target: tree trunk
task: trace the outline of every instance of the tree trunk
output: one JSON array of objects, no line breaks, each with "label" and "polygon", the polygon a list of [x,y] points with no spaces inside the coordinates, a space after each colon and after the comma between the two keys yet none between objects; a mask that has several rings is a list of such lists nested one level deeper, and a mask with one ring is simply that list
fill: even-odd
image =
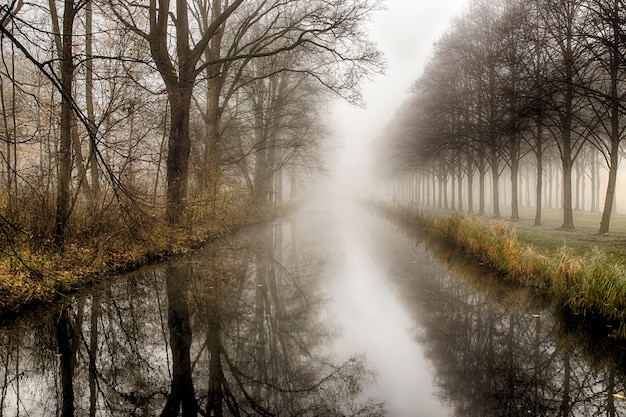
[{"label": "tree trunk", "polygon": [[171,104],[170,108],[171,122],[168,144],[167,167],[166,220],[171,224],[179,223],[185,211],[187,201],[189,162],[190,151],[189,118],[191,103],[192,85],[185,88],[179,88],[171,92],[169,97]]},{"label": "tree trunk", "polygon": [[587,176],[585,170],[583,170],[581,182],[580,193],[581,191],[581,210],[584,211],[586,210],[586,178]]},{"label": "tree trunk", "polygon": [[617,179],[617,174],[619,163],[619,139],[615,140],[612,140],[610,155],[610,163],[607,187],[606,191],[601,223],[600,225],[599,234],[604,234],[609,232],[610,220],[614,208],[615,198],[615,194]]},{"label": "tree trunk", "polygon": [[443,183],[443,179],[440,172],[439,171],[438,175],[433,178],[435,182],[435,184],[433,184],[433,191],[436,192],[436,199],[437,203],[436,207],[439,208],[443,208],[443,189],[444,185]]},{"label": "tree trunk", "polygon": [[274,173],[274,181],[275,199],[276,203],[282,203],[283,199],[283,169],[281,168]]},{"label": "tree trunk", "polygon": [[595,179],[594,183],[595,191],[595,207],[596,207],[595,211],[598,212],[600,211],[600,192],[601,186],[600,165],[600,161],[596,157],[595,164],[595,171],[594,169]]},{"label": "tree trunk", "polygon": [[[269,173],[268,148],[267,144],[268,138],[268,129],[265,110],[266,87],[262,82],[254,89],[253,98],[254,135],[255,151],[254,155],[255,161],[253,179],[254,185],[253,198],[259,204],[263,205],[269,203],[269,188],[268,171]],[[394,183],[394,197],[395,195],[395,181]]]},{"label": "tree trunk", "polygon": [[536,177],[536,207],[534,225],[536,226],[540,226],[542,222],[542,217],[543,175],[543,139],[542,135],[543,128],[541,124],[537,122],[537,129],[536,150],[535,150],[537,170]]},{"label": "tree trunk", "polygon": [[576,164],[574,169],[575,177],[575,186],[574,184],[575,193],[573,197],[574,198],[573,209],[579,211],[581,206],[580,204],[581,194],[580,196],[581,184],[581,178],[584,172],[584,168],[579,165],[581,164]]},{"label": "tree trunk", "polygon": [[97,148],[96,125],[93,95],[93,64],[92,62],[93,54],[92,50],[93,38],[92,34],[93,30],[92,23],[93,19],[92,0],[87,0],[85,6],[86,38],[85,42],[86,60],[86,74],[85,97],[86,103],[88,124],[89,146],[90,151],[89,156],[89,163],[91,179],[91,196],[90,201],[91,209],[91,213],[95,215],[95,209],[97,206],[97,200],[100,192],[99,187],[99,172],[97,154]]},{"label": "tree trunk", "polygon": [[221,160],[220,150],[221,148],[220,122],[219,93],[219,88],[216,84],[219,82],[209,78],[207,90],[207,109],[204,117],[205,133],[206,137],[205,146],[205,171],[203,176],[201,176],[201,189],[209,192],[209,195],[216,195],[219,187],[221,172],[220,164]]},{"label": "tree trunk", "polygon": [[478,169],[479,173],[479,208],[478,215],[482,216],[485,212],[485,197],[486,199],[485,184],[486,169],[485,165],[484,156],[481,154],[479,157]]},{"label": "tree trunk", "polygon": [[456,210],[456,174],[456,170],[450,168],[446,168],[447,172],[447,178],[449,178],[450,182],[450,209],[452,210]]},{"label": "tree trunk", "polygon": [[443,199],[443,208],[446,210],[450,209],[449,208],[448,191],[448,181],[449,177],[448,175],[447,168],[444,166],[441,167],[441,172],[440,183],[441,185],[440,192]]},{"label": "tree trunk", "polygon": [[493,216],[496,218],[501,218],[499,200],[499,163],[497,155],[497,151],[495,149],[492,145],[490,152],[490,161],[492,177],[492,195],[493,199],[492,203],[493,211]]},{"label": "tree trunk", "polygon": [[467,164],[467,193],[468,207],[467,209],[468,213],[472,214],[474,209],[474,177],[473,175],[475,171],[472,158],[470,157]]},{"label": "tree trunk", "polygon": [[619,125],[620,115],[620,99],[618,91],[619,59],[618,45],[621,45],[620,38],[621,29],[618,11],[619,7],[615,1],[612,23],[613,29],[613,47],[611,51],[610,66],[611,89],[610,94],[610,101],[611,131],[610,135],[611,147],[609,158],[610,162],[607,189],[605,196],[605,200],[599,234],[603,234],[608,233],[612,211],[616,209],[615,193],[617,178],[617,174],[619,163],[620,141],[620,129]]},{"label": "tree trunk", "polygon": [[596,169],[597,157],[594,152],[591,159],[590,173],[591,193],[591,203],[590,212],[597,212],[596,195],[596,175],[597,171]]},{"label": "tree trunk", "polygon": [[73,53],[73,26],[75,13],[73,0],[64,1],[63,26],[61,40],[61,48],[59,52],[61,75],[61,86],[63,90],[61,103],[60,138],[59,147],[58,164],[57,199],[53,242],[58,251],[63,251],[69,219],[71,198],[70,191],[70,186],[72,167],[72,109],[71,96],[73,89],[73,74],[74,70]]},{"label": "tree trunk", "polygon": [[546,207],[552,209],[553,207],[553,202],[554,176],[555,176],[554,172],[555,168],[554,167],[554,163],[551,161],[548,165],[548,169],[546,177],[547,186],[545,189],[544,195],[546,202]]},{"label": "tree trunk", "polygon": [[525,200],[524,206],[529,208],[532,207],[531,196],[531,183],[532,173],[529,167],[527,166],[525,170],[526,175],[525,176],[524,186]]},{"label": "tree trunk", "polygon": [[463,199],[463,173],[462,164],[459,164],[457,168],[457,179],[458,183],[457,187],[458,193],[458,208],[459,212],[463,212],[464,210]]},{"label": "tree trunk", "polygon": [[289,201],[293,202],[294,201],[295,201],[298,196],[298,191],[297,172],[295,167],[293,167],[293,168],[289,170],[290,186],[289,191]]},{"label": "tree trunk", "polygon": [[572,177],[571,179],[572,172],[571,159],[569,162],[564,159],[563,163],[563,223],[560,229],[570,230],[574,229],[573,215],[572,200]]},{"label": "tree trunk", "polygon": [[[511,220],[515,221],[519,220],[519,194],[518,190],[519,180],[519,153],[516,149],[514,153],[512,150],[511,161]],[[516,144],[512,146],[515,148],[520,145]]]},{"label": "tree trunk", "polygon": [[574,62],[572,48],[572,43],[573,37],[571,30],[573,23],[573,17],[568,13],[568,22],[563,55],[563,60],[565,68],[565,86],[564,111],[561,116],[562,130],[562,145],[561,154],[563,173],[563,223],[561,228],[567,230],[574,230],[572,202],[572,167],[573,163],[572,148],[573,102],[574,98],[574,85],[573,81],[574,69]]},{"label": "tree trunk", "polygon": [[[206,141],[205,142],[205,154],[204,161],[205,171],[201,178],[201,189],[208,191],[210,195],[214,195],[218,192],[221,174],[221,157],[220,153],[221,147],[220,124],[222,112],[220,105],[220,97],[224,82],[223,65],[215,63],[221,56],[221,51],[223,32],[224,28],[220,28],[214,34],[205,53],[205,61],[210,64],[206,68],[207,82],[207,88],[206,92],[207,106],[204,117]],[[222,4],[222,0],[212,0],[211,8],[213,17],[219,16],[223,13]],[[204,19],[205,31],[210,25],[209,16],[205,14]]]}]

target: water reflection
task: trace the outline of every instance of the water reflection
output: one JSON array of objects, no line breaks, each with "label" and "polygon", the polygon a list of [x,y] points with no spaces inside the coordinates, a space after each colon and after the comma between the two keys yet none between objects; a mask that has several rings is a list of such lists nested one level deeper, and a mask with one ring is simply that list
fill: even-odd
[{"label": "water reflection", "polygon": [[388,265],[390,280],[397,289],[398,296],[412,316],[415,325],[413,332],[416,341],[425,347],[425,355],[433,362],[436,378],[435,385],[442,402],[449,403],[455,416],[607,416],[626,415],[624,360],[624,349],[607,339],[591,346],[589,334],[570,331],[550,305],[539,296],[506,284],[502,285],[502,280],[491,276],[481,267],[465,260],[457,253],[431,243],[428,247],[418,240],[409,246],[400,239],[389,239],[388,232],[383,227],[374,242],[385,242],[374,249],[378,263]]},{"label": "water reflection", "polygon": [[317,279],[324,260],[307,256],[306,249],[298,247],[290,225],[278,224],[260,228],[242,238],[211,245],[190,257],[182,257],[121,279],[114,285],[67,303],[58,311],[41,321],[23,322],[2,333],[2,415],[150,415],[173,416],[271,415],[336,416],[342,415],[383,416],[383,406],[372,401],[358,401],[357,397],[372,377],[362,356],[354,356],[341,363],[332,363],[327,345],[334,331],[320,316],[326,300]]},{"label": "water reflection", "polygon": [[238,416],[242,415],[325,416],[394,416],[626,416],[624,351],[607,339],[594,339],[589,332],[578,332],[552,314],[550,303],[511,285],[491,285],[485,271],[443,248],[408,237],[385,220],[352,210],[341,213],[311,212],[285,222],[264,226],[209,246],[193,254],[124,277],[64,303],[52,313],[21,322],[0,332],[0,415],[179,416]]}]

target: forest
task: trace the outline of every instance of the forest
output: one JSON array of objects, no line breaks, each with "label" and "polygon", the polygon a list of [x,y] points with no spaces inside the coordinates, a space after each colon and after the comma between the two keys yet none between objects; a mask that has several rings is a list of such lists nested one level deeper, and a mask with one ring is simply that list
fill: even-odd
[{"label": "forest", "polygon": [[111,241],[144,238],[160,226],[189,228],[205,221],[214,221],[246,206],[249,213],[282,201],[284,192],[296,196],[299,182],[310,172],[324,168],[319,155],[328,129],[322,123],[326,101],[337,96],[354,103],[360,102],[359,81],[384,69],[382,55],[369,40],[362,24],[380,7],[379,1],[215,0],[172,1],[76,0],[26,2],[14,0],[0,6],[0,22],[2,61],[0,68],[0,140],[0,225],[4,252],[16,255],[24,245],[32,250],[62,253],[72,245],[86,246],[86,239],[99,248]]},{"label": "forest", "polygon": [[433,53],[423,73],[413,86],[410,97],[400,108],[381,139],[376,142],[377,170],[385,194],[397,200],[432,206],[500,217],[502,204],[510,205],[511,220],[519,220],[519,206],[535,207],[535,225],[542,224],[542,207],[562,209],[562,230],[575,229],[574,214],[576,210],[602,211],[599,235],[610,231],[611,214],[615,212],[619,164],[624,152],[626,59],[626,3],[620,0],[472,0],[464,13],[453,20],[447,32],[436,42]]}]

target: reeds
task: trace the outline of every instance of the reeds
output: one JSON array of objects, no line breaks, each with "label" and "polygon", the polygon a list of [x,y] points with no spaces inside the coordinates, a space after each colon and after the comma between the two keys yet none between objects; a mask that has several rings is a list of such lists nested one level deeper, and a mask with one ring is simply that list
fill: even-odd
[{"label": "reeds", "polygon": [[533,246],[520,243],[514,230],[501,220],[495,220],[487,224],[481,219],[456,213],[443,217],[434,217],[426,216],[414,210],[387,208],[387,213],[408,225],[421,224],[432,235],[446,241],[463,250],[466,254],[491,267],[505,279],[512,280],[548,293],[566,310],[578,315],[603,319],[614,325],[615,330],[612,336],[626,340],[626,267],[596,248],[583,255],[576,255],[568,247],[563,247],[553,253],[540,254]]}]

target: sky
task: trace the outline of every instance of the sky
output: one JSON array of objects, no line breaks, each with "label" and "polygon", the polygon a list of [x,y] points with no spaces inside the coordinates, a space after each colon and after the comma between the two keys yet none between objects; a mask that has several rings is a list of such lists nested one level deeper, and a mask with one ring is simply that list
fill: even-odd
[{"label": "sky", "polygon": [[469,0],[386,0],[386,9],[376,12],[368,26],[371,39],[384,54],[387,65],[386,73],[364,83],[362,91],[366,104],[365,108],[356,107],[338,100],[331,104],[329,111],[329,123],[335,155],[329,161],[330,181],[339,193],[345,191],[366,193],[369,182],[369,144],[382,134],[398,109],[408,96],[410,88],[420,76],[426,63],[431,55],[434,42],[448,29],[451,18],[462,13]]}]

